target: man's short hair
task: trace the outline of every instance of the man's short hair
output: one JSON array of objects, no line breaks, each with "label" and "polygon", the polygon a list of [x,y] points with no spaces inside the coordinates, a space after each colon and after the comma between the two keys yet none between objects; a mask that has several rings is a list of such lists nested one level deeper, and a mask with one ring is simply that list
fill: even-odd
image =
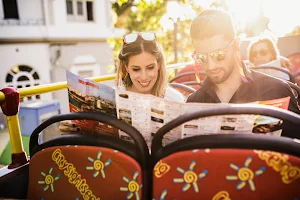
[{"label": "man's short hair", "polygon": [[209,38],[216,35],[224,35],[225,39],[232,40],[236,37],[236,34],[231,15],[227,12],[221,9],[206,9],[201,12],[192,22],[190,28],[190,35],[193,41],[194,40],[201,40]]}]

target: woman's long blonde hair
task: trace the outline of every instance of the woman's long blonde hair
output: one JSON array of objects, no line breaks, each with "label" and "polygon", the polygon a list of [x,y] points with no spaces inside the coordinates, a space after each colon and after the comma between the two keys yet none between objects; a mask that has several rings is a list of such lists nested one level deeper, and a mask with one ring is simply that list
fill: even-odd
[{"label": "woman's long blonde hair", "polygon": [[130,57],[141,54],[143,52],[149,53],[155,57],[159,66],[158,73],[157,81],[153,87],[151,94],[158,97],[164,97],[167,84],[167,78],[165,62],[163,52],[161,47],[157,41],[148,41],[144,40],[139,36],[136,41],[128,44],[124,44],[118,56],[117,64],[116,85],[119,86],[123,85],[126,90],[132,86],[132,82],[126,68],[128,65]]}]

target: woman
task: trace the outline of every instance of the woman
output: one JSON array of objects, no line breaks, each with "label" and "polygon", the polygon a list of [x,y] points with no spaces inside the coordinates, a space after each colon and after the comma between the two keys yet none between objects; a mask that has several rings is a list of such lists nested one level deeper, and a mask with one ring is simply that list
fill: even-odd
[{"label": "woman", "polygon": [[[279,51],[275,43],[271,38],[266,37],[262,38],[259,38],[255,40],[254,40],[249,44],[248,51],[248,58],[251,65],[256,66],[266,66],[281,67],[288,71],[289,70],[287,69],[292,67],[292,63],[289,59],[282,56],[280,56]],[[260,70],[261,72],[277,77],[287,80],[289,80],[289,77],[286,73],[270,69],[265,69],[267,70]]]},{"label": "woman", "polygon": [[[117,66],[116,83],[117,87],[124,87],[128,91],[144,94],[151,94],[155,96],[184,103],[185,99],[181,93],[174,89],[168,86],[167,74],[166,73],[166,67],[163,52],[154,32],[142,32],[140,33],[132,33],[128,34],[123,37],[123,45],[118,57]],[[60,124],[59,128],[61,132],[79,131],[81,130],[69,121],[65,121]]]},{"label": "woman", "polygon": [[254,66],[258,66],[261,65],[266,64],[275,60],[279,60],[280,62],[281,67],[288,68],[292,68],[293,66],[291,62],[288,58],[281,56],[280,55],[279,50],[276,45],[272,38],[264,37],[262,38],[258,38],[250,42],[249,46],[248,47],[248,59],[250,63]]},{"label": "woman", "polygon": [[117,86],[122,87],[124,86],[126,90],[138,93],[149,94],[159,97],[173,100],[177,101],[184,102],[183,96],[176,90],[168,86],[168,82],[167,78],[166,69],[163,52],[161,47],[159,43],[157,42],[155,32],[143,32],[141,33],[133,33],[125,35],[123,41],[123,46],[120,52],[118,57],[117,76],[116,75]]}]

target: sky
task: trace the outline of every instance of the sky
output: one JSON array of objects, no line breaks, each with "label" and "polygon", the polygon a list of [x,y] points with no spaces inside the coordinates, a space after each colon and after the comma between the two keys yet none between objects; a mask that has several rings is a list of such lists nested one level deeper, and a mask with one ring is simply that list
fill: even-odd
[{"label": "sky", "polygon": [[262,11],[265,17],[270,18],[269,26],[270,30],[274,32],[278,36],[283,36],[293,30],[293,28],[300,24],[300,14],[299,10],[300,6],[300,0],[237,0],[226,0],[229,8],[230,12],[234,13],[243,23],[247,20],[250,20],[254,18],[259,15],[260,10],[260,6],[262,6]]},{"label": "sky", "polygon": [[[293,28],[300,25],[300,0],[225,0],[230,12],[234,15],[236,20],[238,20],[243,26],[247,21],[249,22],[260,14],[260,7],[262,8],[262,12],[264,16],[270,19],[269,25],[269,29],[277,35],[278,37],[283,36],[293,30]],[[189,5],[181,6],[175,5],[177,4],[173,2],[169,2],[167,8],[167,14],[163,17],[161,22],[166,29],[172,29],[174,23],[168,18],[179,19],[180,21],[180,18],[184,19],[183,15],[178,14],[180,13],[184,13],[192,18],[196,16],[196,14]],[[205,8],[209,7],[215,0],[194,0],[195,4]]]}]

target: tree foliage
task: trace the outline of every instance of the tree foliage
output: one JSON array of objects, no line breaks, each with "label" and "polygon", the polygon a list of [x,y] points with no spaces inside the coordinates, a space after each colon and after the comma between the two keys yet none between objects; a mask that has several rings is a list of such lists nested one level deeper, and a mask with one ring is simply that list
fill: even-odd
[{"label": "tree foliage", "polygon": [[[140,31],[156,31],[158,38],[158,40],[163,46],[167,64],[175,63],[174,43],[176,43],[178,57],[177,62],[181,62],[190,61],[190,55],[193,50],[189,35],[189,27],[192,19],[189,17],[184,17],[177,21],[177,39],[174,41],[174,30],[163,31],[163,27],[161,27],[160,21],[167,11],[166,8],[167,0],[112,0],[112,8],[117,16],[116,24],[114,24],[116,28],[123,28],[127,30],[127,32]],[[258,16],[254,21],[243,26],[239,23],[239,19],[233,16],[235,21],[237,34],[245,33],[248,37],[257,36],[268,27],[267,22],[262,16]],[[113,46],[115,59],[122,45],[122,38],[118,38],[116,39],[109,39],[109,43]],[[211,3],[211,7],[223,8],[225,10],[229,10],[225,0],[206,0]],[[198,13],[203,9],[196,5],[194,0],[176,0],[183,5],[191,5],[194,11]],[[292,32],[286,35],[295,35],[299,34],[300,27],[296,27]]]},{"label": "tree foliage", "polygon": [[112,8],[117,15],[118,16],[120,16],[124,14],[124,12],[125,12],[134,5],[134,0],[118,0],[114,2],[112,2]]},{"label": "tree foliage", "polygon": [[[166,6],[167,1],[161,0],[118,0],[112,3],[113,11],[117,14],[118,18],[115,27],[118,28],[125,28],[127,32],[140,31],[153,31],[157,33],[158,41],[162,46],[164,50],[165,55],[167,64],[173,63],[175,62],[174,43],[174,30],[168,30],[164,32],[160,22],[162,17],[167,13]],[[177,21],[177,37],[176,41],[177,47],[177,52],[178,58],[177,62],[182,62],[190,60],[190,55],[193,50],[189,35],[189,26],[192,19],[187,18]],[[120,38],[118,39],[109,39],[109,43],[114,47],[115,58],[120,50],[122,44],[122,39]],[[201,8],[195,6],[191,0],[181,0],[180,3],[183,4],[191,4],[195,10],[199,12]]]},{"label": "tree foliage", "polygon": [[136,11],[134,12],[132,11],[128,13],[126,28],[129,32],[134,31],[144,31],[151,30],[156,31],[160,29],[161,28],[160,21],[161,18],[166,11],[165,3],[161,0],[156,0],[155,3],[149,2],[150,1],[141,0],[136,6]]},{"label": "tree foliage", "polygon": [[[112,4],[113,11],[116,13],[118,18],[115,25],[116,28],[122,28],[127,30],[127,32],[140,31],[150,31],[150,30],[155,32],[161,28],[160,23],[159,24],[161,18],[166,11],[165,2],[162,0],[151,1],[147,0],[140,0],[136,1],[132,0],[118,0]],[[122,38],[116,38],[112,39],[109,39],[109,43],[114,47],[114,54],[116,58],[121,48],[122,44]]]}]

